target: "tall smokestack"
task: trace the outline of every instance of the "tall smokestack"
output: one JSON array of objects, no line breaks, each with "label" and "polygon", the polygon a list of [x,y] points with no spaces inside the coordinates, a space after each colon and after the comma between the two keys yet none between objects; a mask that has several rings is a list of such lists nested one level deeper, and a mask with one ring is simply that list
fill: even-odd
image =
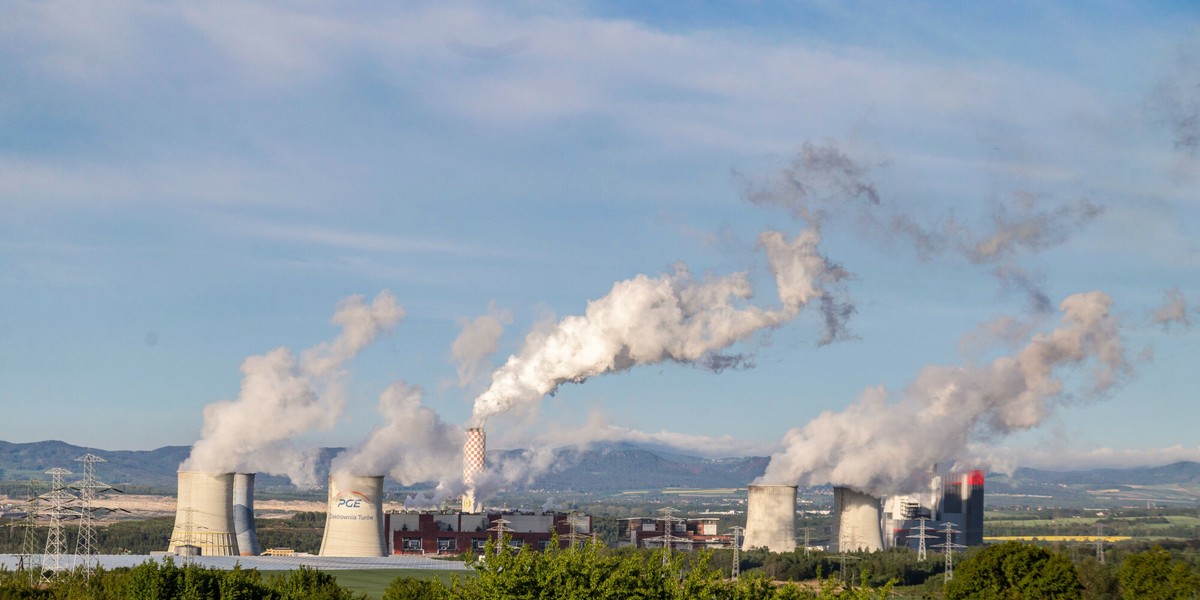
[{"label": "tall smokestack", "polygon": [[882,508],[880,498],[857,491],[847,487],[834,487],[834,538],[839,552],[852,551],[879,551],[883,549],[882,532]]},{"label": "tall smokestack", "polygon": [[789,552],[795,549],[795,508],[797,485],[771,485],[753,484],[748,486],[748,504],[745,537],[742,544],[744,548],[764,547],[773,552]]},{"label": "tall smokestack", "polygon": [[383,495],[383,476],[331,475],[329,481],[327,519],[319,555],[324,556],[355,557],[375,557],[386,556],[387,548],[384,531],[382,499]]},{"label": "tall smokestack", "polygon": [[181,546],[192,546],[198,548],[202,556],[233,556],[238,554],[238,550],[232,509],[234,473],[214,473],[194,471],[178,471],[177,476],[178,485],[176,520],[167,551],[174,552]]},{"label": "tall smokestack", "polygon": [[983,544],[984,487],[985,479],[984,473],[979,470],[972,470],[962,476],[963,526],[963,544],[970,546],[979,546]]},{"label": "tall smokestack", "polygon": [[254,489],[255,473],[235,473],[233,480],[232,505],[234,522],[234,531],[239,552],[241,556],[256,556],[261,553],[254,520]]},{"label": "tall smokestack", "polygon": [[485,470],[486,437],[484,430],[480,427],[473,427],[468,429],[463,451],[463,478],[466,489],[462,499],[461,509],[463,513],[473,513],[477,511],[475,495],[475,478]]}]

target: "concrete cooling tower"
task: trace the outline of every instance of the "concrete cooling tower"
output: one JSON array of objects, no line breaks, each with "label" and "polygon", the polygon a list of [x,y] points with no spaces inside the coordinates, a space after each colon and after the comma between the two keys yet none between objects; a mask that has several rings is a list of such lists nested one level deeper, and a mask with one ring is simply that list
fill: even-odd
[{"label": "concrete cooling tower", "polygon": [[835,520],[833,536],[837,546],[836,551],[878,551],[883,549],[882,532],[882,506],[879,498],[845,487],[834,487],[834,514]]},{"label": "concrete cooling tower", "polygon": [[748,498],[747,521],[742,547],[746,549],[760,547],[764,547],[773,552],[789,552],[795,549],[795,511],[797,486],[791,485],[753,485],[748,485]]},{"label": "concrete cooling tower", "polygon": [[238,554],[232,506],[234,473],[212,473],[193,471],[178,471],[177,514],[167,552],[176,552],[179,547],[187,546],[205,556],[232,556]]},{"label": "concrete cooling tower", "polygon": [[255,473],[235,473],[233,480],[232,505],[234,521],[234,532],[240,556],[255,556],[261,553],[256,531],[254,519],[254,489]]},{"label": "concrete cooling tower", "polygon": [[379,557],[387,555],[382,504],[383,494],[383,476],[330,476],[326,525],[319,554],[323,556],[352,557]]},{"label": "concrete cooling tower", "polygon": [[473,513],[477,512],[475,497],[475,478],[485,470],[486,440],[484,430],[479,427],[468,428],[463,454],[463,478],[466,489],[462,499],[461,512],[466,513]]}]

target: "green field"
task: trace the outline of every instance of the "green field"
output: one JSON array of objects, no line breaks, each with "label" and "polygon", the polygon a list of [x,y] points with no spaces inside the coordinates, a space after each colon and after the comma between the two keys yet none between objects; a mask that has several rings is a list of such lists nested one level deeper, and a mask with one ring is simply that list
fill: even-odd
[{"label": "green field", "polygon": [[[437,579],[446,584],[450,584],[456,574],[459,578],[476,577],[474,571],[454,571],[419,569],[364,569],[360,570],[329,570],[325,572],[336,577],[339,585],[356,593],[365,593],[371,598],[377,600],[381,599],[386,589],[392,581],[398,577],[411,577],[421,579]],[[287,574],[282,571],[262,571],[263,578],[269,577],[274,574]]]}]

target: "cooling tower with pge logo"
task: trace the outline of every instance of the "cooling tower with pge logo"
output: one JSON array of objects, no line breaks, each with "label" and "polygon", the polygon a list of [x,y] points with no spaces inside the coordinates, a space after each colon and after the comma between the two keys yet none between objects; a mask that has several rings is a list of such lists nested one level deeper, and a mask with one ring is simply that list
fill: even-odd
[{"label": "cooling tower with pge logo", "polygon": [[328,506],[326,523],[319,555],[324,556],[357,557],[378,557],[387,555],[387,546],[384,533],[385,527],[382,503],[383,497],[383,476],[330,475],[329,482]]}]

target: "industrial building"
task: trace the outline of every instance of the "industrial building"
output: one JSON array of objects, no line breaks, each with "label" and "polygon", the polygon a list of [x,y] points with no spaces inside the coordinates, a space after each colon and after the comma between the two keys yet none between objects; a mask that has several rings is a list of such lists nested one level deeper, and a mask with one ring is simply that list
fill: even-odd
[{"label": "industrial building", "polygon": [[386,513],[385,522],[390,554],[420,554],[427,555],[460,554],[465,552],[482,553],[488,540],[497,540],[502,534],[511,546],[527,546],[540,550],[550,547],[554,534],[558,536],[560,548],[588,539],[592,533],[592,517],[578,513],[491,513],[487,514],[412,512]]},{"label": "industrial building", "polygon": [[942,477],[933,477],[928,493],[889,497],[884,510],[885,546],[890,547],[915,547],[919,544],[918,533],[923,521],[928,539],[926,543],[936,545],[946,543],[944,532],[948,524],[954,531],[952,544],[969,547],[983,545],[984,484],[985,480],[984,473],[978,469],[966,472],[948,475],[943,486]]},{"label": "industrial building", "polygon": [[687,550],[695,550],[731,547],[733,540],[731,535],[718,533],[719,519],[714,517],[694,518],[661,518],[635,517],[619,519],[618,547],[662,548],[668,544],[672,549]]}]

